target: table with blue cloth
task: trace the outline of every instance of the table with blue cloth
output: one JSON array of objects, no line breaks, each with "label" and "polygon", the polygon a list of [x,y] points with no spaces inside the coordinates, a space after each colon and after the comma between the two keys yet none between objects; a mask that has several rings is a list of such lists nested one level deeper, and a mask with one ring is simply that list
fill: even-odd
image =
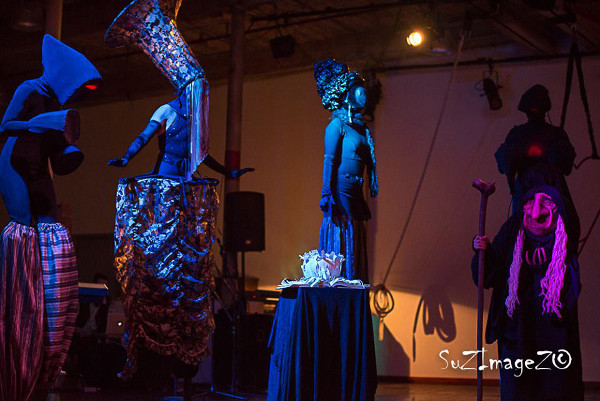
[{"label": "table with blue cloth", "polygon": [[377,380],[373,333],[368,291],[364,289],[299,287],[284,289],[279,300],[269,343],[271,357],[267,401],[285,401],[328,400],[359,401],[374,400]]}]

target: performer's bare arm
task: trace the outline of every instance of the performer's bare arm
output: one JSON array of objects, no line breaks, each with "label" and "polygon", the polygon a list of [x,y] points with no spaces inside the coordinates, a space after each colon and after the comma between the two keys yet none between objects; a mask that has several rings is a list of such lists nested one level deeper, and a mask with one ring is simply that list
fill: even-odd
[{"label": "performer's bare arm", "polygon": [[[144,130],[134,141],[131,145],[123,158],[115,159],[108,162],[108,165],[118,167],[124,167],[128,164],[129,160],[135,156],[149,141],[155,135],[162,135],[173,123],[177,116],[176,112],[169,104],[164,104],[157,109],[153,114],[148,125]],[[203,163],[218,173],[231,177],[236,178],[255,169],[251,168],[246,168],[238,170],[229,170],[209,155],[207,155]]]},{"label": "performer's bare arm", "polygon": [[172,123],[175,118],[175,113],[169,105],[165,104],[157,109],[152,116],[149,123],[146,127],[131,144],[124,157],[110,160],[108,163],[109,166],[120,167],[125,167],[128,163],[149,141],[154,135],[159,135],[165,133],[165,126],[170,122]]},{"label": "performer's bare arm", "polygon": [[166,131],[172,124],[175,120],[177,116],[175,111],[169,104],[164,104],[157,109],[151,117],[151,121],[155,121],[161,124],[161,130],[155,134],[160,135]]},{"label": "performer's bare arm", "polygon": [[205,158],[203,162],[206,166],[215,171],[228,177],[233,178],[237,178],[246,173],[251,172],[255,170],[254,168],[245,168],[238,170],[230,170],[216,160],[209,154]]}]

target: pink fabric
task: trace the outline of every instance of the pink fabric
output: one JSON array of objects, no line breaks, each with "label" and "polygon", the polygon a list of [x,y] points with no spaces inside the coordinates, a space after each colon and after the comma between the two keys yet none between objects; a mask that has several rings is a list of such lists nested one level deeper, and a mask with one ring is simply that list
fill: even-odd
[{"label": "pink fabric", "polygon": [[[560,214],[557,219],[555,233],[555,239],[550,262],[545,275],[541,282],[542,291],[540,295],[543,297],[543,314],[554,312],[560,318],[562,317],[560,313],[561,304],[560,299],[561,291],[564,284],[564,278],[566,270],[567,236],[563,220]],[[513,253],[513,259],[510,268],[508,283],[509,289],[507,298],[505,302],[508,316],[512,317],[515,306],[519,303],[518,296],[519,275],[522,262],[523,247],[524,239],[524,232],[523,229],[519,230]],[[534,253],[532,263],[539,264],[545,263],[546,259],[546,254],[544,249],[537,248]],[[528,253],[525,252],[526,262],[531,265]],[[541,254],[543,251],[543,261]]]},{"label": "pink fabric", "polygon": [[542,293],[540,295],[544,297],[543,304],[543,314],[553,312],[560,318],[561,316],[560,312],[561,305],[560,298],[561,291],[564,284],[564,278],[566,270],[567,236],[562,218],[559,216],[557,220],[555,234],[555,241],[552,253],[552,258],[545,275],[541,282]]},{"label": "pink fabric", "polygon": [[525,252],[525,259],[526,263],[530,266],[541,265],[546,263],[547,261],[547,256],[546,251],[544,247],[538,247],[533,251],[533,255],[530,259],[530,252],[528,251]]},{"label": "pink fabric", "polygon": [[43,348],[44,310],[42,277],[37,236],[34,228],[11,222],[5,228],[2,234],[2,242],[0,266],[0,401],[27,401],[33,391],[41,366]]},{"label": "pink fabric", "polygon": [[519,230],[513,253],[513,258],[511,263],[508,283],[509,287],[508,295],[505,304],[507,308],[507,315],[512,318],[514,309],[517,303],[519,303],[518,296],[518,289],[519,275],[522,262],[523,247],[524,241],[524,230]]},{"label": "pink fabric", "polygon": [[44,351],[42,371],[38,383],[42,388],[51,388],[63,365],[71,343],[78,311],[78,272],[73,244],[68,230],[59,223],[47,224],[40,223],[38,226],[44,287],[45,309]]}]

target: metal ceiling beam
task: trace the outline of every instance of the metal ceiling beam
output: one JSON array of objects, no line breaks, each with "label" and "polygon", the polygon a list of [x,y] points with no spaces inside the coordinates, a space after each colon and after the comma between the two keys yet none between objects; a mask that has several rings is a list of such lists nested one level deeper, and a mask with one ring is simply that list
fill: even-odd
[{"label": "metal ceiling beam", "polygon": [[[483,58],[479,58],[472,60],[466,60],[458,63],[459,66],[465,66],[482,65],[489,66],[490,62],[494,65],[533,62],[568,59],[570,55],[569,53],[560,53],[562,54],[545,55],[527,56],[511,57],[499,59]],[[405,65],[401,65],[381,67],[374,68],[374,72],[388,72],[414,70],[423,70],[441,68],[448,68],[453,66],[453,62],[447,62],[443,63],[421,64]],[[581,53],[581,58],[590,57],[600,57],[600,51],[596,51],[594,52],[587,52]]]},{"label": "metal ceiling beam", "polygon": [[590,3],[576,3],[568,4],[561,0],[556,8],[558,12],[554,10],[550,11],[539,11],[539,13],[557,25],[556,26],[567,34],[572,35],[574,25],[579,43],[584,48],[588,50],[596,50],[600,45],[600,24],[595,21],[600,21],[600,13],[594,14],[594,8],[590,7]]},{"label": "metal ceiling beam", "polygon": [[491,18],[496,28],[512,40],[528,49],[536,54],[548,55],[557,53],[557,49],[556,45],[545,31],[545,21],[540,18],[532,18],[531,13],[527,13],[523,8],[510,1],[503,1],[498,14]]},{"label": "metal ceiling beam", "polygon": [[[260,17],[255,17],[251,18],[251,22],[274,21],[300,19],[314,17],[323,17],[336,18],[346,16],[349,12],[350,14],[361,13],[367,13],[389,8],[394,8],[413,5],[430,4],[431,0],[398,0],[390,2],[370,4],[366,6],[360,6],[341,8],[334,8],[328,7],[323,9],[304,12],[288,13],[277,13]],[[437,2],[452,3],[463,3],[465,0],[445,0]]]}]

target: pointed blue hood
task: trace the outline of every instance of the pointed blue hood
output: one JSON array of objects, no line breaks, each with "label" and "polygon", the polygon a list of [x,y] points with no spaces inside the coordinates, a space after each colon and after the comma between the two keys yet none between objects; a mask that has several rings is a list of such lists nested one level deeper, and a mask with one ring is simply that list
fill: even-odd
[{"label": "pointed blue hood", "polygon": [[57,97],[61,105],[67,103],[80,88],[90,81],[99,81],[102,79],[100,74],[92,64],[85,56],[59,41],[50,35],[46,34],[43,39],[42,50],[42,63],[44,71],[42,79],[53,91]]}]

